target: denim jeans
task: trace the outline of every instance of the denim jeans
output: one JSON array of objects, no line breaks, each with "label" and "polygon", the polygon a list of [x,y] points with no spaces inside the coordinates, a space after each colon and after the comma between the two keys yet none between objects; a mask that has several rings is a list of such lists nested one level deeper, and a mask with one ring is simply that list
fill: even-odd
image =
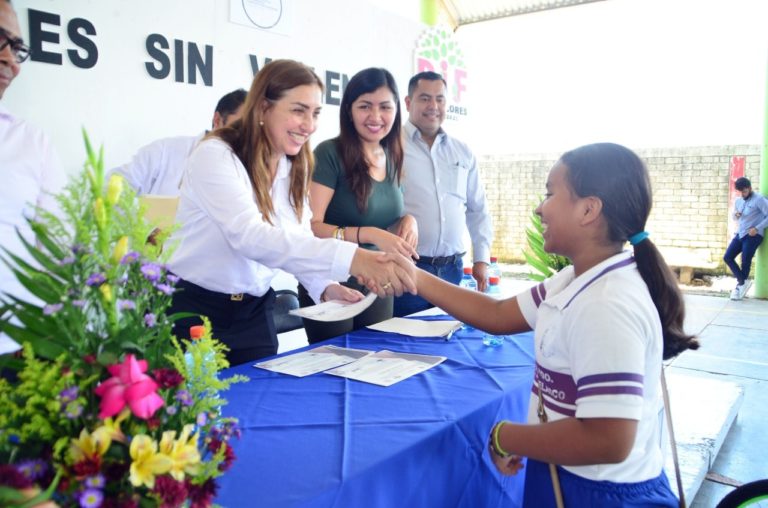
[{"label": "denim jeans", "polygon": [[[757,235],[753,236],[745,235],[742,239],[736,234],[726,250],[723,258],[740,285],[746,281],[749,275],[751,268],[752,259],[757,249],[763,240],[763,236]],[[735,258],[741,252],[741,267],[736,263]]]},{"label": "denim jeans", "polygon": [[[463,262],[459,256],[454,263],[438,266],[417,261],[416,266],[444,280],[454,284],[458,284],[463,276]],[[433,305],[419,296],[406,293],[394,299],[394,317],[401,317],[433,307]]]}]

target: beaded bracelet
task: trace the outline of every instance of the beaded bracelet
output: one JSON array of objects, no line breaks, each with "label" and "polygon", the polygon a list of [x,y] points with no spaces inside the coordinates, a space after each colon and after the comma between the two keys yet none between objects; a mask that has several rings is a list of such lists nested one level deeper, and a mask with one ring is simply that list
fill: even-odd
[{"label": "beaded bracelet", "polygon": [[492,430],[491,435],[491,449],[493,453],[502,458],[505,458],[511,455],[511,453],[505,451],[501,446],[499,442],[499,434],[500,430],[503,425],[511,422],[507,420],[502,420],[495,425]]}]

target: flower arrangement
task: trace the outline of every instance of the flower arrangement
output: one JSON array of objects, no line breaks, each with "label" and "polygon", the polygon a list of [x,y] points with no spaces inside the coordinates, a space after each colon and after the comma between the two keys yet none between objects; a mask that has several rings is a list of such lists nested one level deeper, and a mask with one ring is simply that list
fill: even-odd
[{"label": "flower arrangement", "polygon": [[240,435],[235,419],[221,417],[220,407],[227,403],[219,394],[243,377],[220,378],[219,371],[228,366],[222,345],[211,337],[208,322],[200,340],[178,342],[171,332],[175,316],[166,316],[176,280],[163,264],[162,237],[154,244],[146,241],[153,229],[144,219],[134,193],[123,185],[121,176],[112,176],[105,185],[102,149],[97,156],[84,133],[87,159],[83,172],[58,196],[59,213],[42,210],[30,222],[36,241],[22,240],[32,262],[6,251],[4,257],[18,279],[39,302],[28,301],[2,294],[0,330],[24,346],[21,355],[3,358],[4,375],[0,380],[0,506],[34,506],[45,501],[68,507],[211,507],[216,491],[215,479],[229,468],[235,458],[229,440]]}]

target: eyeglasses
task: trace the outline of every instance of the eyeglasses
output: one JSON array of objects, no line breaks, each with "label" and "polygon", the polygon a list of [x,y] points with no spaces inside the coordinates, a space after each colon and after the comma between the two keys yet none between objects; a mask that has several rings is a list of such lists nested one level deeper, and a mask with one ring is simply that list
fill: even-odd
[{"label": "eyeglasses", "polygon": [[30,50],[29,46],[25,45],[21,39],[16,38],[12,38],[8,32],[1,28],[0,29],[0,51],[3,51],[9,44],[12,52],[18,64],[23,62],[30,56]]}]

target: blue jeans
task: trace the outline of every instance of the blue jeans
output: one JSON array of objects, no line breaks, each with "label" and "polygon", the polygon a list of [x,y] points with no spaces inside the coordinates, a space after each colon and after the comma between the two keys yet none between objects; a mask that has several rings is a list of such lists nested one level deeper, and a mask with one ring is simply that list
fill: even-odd
[{"label": "blue jeans", "polygon": [[[748,278],[751,268],[752,259],[757,249],[763,240],[763,236],[758,235],[752,236],[746,235],[741,239],[737,233],[726,250],[723,259],[737,280],[739,285],[743,284]],[[741,252],[741,267],[736,263],[735,258]]]},{"label": "blue jeans", "polygon": [[[457,285],[463,276],[463,263],[461,258],[459,257],[452,263],[438,266],[417,261],[416,266],[444,280]],[[406,293],[399,297],[394,298],[394,310],[393,315],[396,317],[401,317],[433,307],[433,305],[419,296]]]}]

